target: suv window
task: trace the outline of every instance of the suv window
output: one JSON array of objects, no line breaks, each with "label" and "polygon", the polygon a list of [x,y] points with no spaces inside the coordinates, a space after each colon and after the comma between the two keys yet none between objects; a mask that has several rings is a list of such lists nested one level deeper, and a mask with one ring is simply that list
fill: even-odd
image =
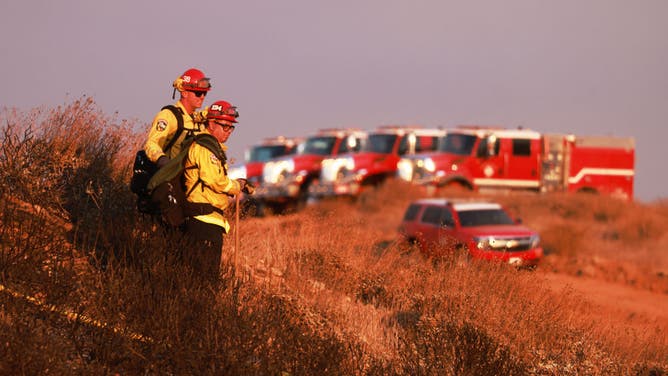
[{"label": "suv window", "polygon": [[421,218],[422,222],[440,226],[441,222],[443,208],[435,206],[427,206]]},{"label": "suv window", "polygon": [[406,221],[413,221],[416,217],[419,211],[420,207],[420,205],[416,204],[411,204],[406,211],[403,220]]},{"label": "suv window", "polygon": [[454,227],[455,225],[454,219],[452,214],[451,211],[444,208],[443,212],[442,210],[441,224],[444,226],[450,227]]},{"label": "suv window", "polygon": [[495,209],[482,209],[480,210],[470,210],[457,212],[462,226],[463,227],[483,226],[490,225],[510,225],[515,223],[503,210]]},{"label": "suv window", "polygon": [[452,213],[448,208],[440,206],[428,206],[425,210],[421,220],[422,222],[440,226],[454,227],[455,225],[454,219]]}]

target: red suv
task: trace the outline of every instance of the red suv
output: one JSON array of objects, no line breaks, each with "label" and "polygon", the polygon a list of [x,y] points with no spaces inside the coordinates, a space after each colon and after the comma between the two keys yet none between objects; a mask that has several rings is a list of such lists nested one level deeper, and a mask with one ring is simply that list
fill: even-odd
[{"label": "red suv", "polygon": [[400,235],[409,241],[419,244],[421,251],[429,255],[441,255],[459,250],[466,250],[471,258],[502,261],[520,267],[535,267],[543,256],[543,250],[540,246],[540,238],[538,234],[514,220],[500,204],[480,201],[463,201],[444,199],[421,199],[409,204],[399,229]]}]

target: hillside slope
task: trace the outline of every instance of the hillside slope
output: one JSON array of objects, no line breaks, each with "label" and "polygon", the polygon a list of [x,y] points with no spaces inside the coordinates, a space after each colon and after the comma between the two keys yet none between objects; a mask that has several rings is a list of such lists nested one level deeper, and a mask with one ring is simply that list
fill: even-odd
[{"label": "hillside slope", "polygon": [[[320,202],[294,214],[262,218],[244,217],[226,238],[221,280],[215,283],[202,279],[180,257],[187,249],[178,233],[165,233],[149,219],[137,214],[127,184],[134,136],[98,112],[87,99],[52,111],[43,122],[31,116],[4,119],[0,166],[0,345],[0,374],[324,374],[553,375],[666,374],[668,370],[668,321],[665,308],[668,292],[668,205],[664,202],[642,204],[589,195],[506,194],[493,197],[540,234],[547,255],[536,271],[515,270],[507,265],[429,259],[399,240],[396,231],[406,206],[423,193],[408,185],[392,181],[355,202],[335,201]],[[233,245],[238,232],[240,248]]]}]

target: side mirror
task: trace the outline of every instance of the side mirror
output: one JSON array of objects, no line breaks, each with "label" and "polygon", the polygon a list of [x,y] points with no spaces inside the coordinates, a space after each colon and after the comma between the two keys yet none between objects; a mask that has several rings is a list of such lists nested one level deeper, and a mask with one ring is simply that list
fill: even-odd
[{"label": "side mirror", "polygon": [[490,157],[495,156],[495,152],[497,139],[495,135],[489,135],[487,139],[487,155]]}]

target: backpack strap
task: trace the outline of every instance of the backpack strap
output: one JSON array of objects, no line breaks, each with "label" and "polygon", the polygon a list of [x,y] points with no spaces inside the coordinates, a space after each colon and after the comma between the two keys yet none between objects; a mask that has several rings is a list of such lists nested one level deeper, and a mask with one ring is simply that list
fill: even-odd
[{"label": "backpack strap", "polygon": [[162,110],[168,109],[173,113],[177,120],[177,130],[174,136],[164,148],[163,152],[167,152],[175,143],[183,132],[185,128],[184,127],[184,122],[183,113],[182,109],[173,105],[167,105],[162,108]]},{"label": "backpack strap", "polygon": [[220,144],[216,138],[210,134],[206,133],[200,133],[194,137],[194,142],[206,148],[214,154],[220,161],[226,176],[227,174],[227,168],[225,167],[227,160],[226,155]]},{"label": "backpack strap", "polygon": [[[201,178],[198,178],[198,179],[189,190],[185,193],[186,198],[190,196],[190,194],[194,191],[197,186],[201,184],[204,185],[203,180],[202,182]],[[183,170],[188,170],[198,168],[198,166],[193,166],[195,165],[187,167]]]},{"label": "backpack strap", "polygon": [[165,165],[156,171],[147,184],[147,191],[151,192],[162,183],[173,179],[180,175],[184,168],[184,162],[186,158],[193,139],[194,138],[186,138],[183,143],[183,147],[177,155],[169,160],[166,165]]}]

